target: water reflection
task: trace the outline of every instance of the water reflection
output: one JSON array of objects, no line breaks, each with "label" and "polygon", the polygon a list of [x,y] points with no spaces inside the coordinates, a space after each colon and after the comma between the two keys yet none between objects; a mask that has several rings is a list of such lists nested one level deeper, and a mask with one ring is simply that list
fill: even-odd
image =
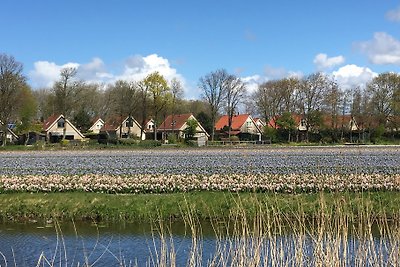
[{"label": "water reflection", "polygon": [[[224,234],[213,227],[210,222],[202,222],[198,230],[202,235],[195,240],[198,244],[195,248],[189,227],[183,222],[175,222],[163,226],[166,232],[160,232],[157,224],[141,223],[119,223],[97,224],[84,222],[68,223],[63,222],[58,228],[56,223],[45,224],[39,223],[6,223],[0,224],[0,250],[4,255],[4,259],[0,261],[0,265],[19,266],[36,266],[39,260],[46,266],[80,266],[84,265],[107,266],[137,266],[156,265],[161,261],[175,261],[177,266],[187,266],[190,262],[192,252],[202,256],[194,259],[203,266],[227,259],[226,266],[230,266],[236,259],[229,254],[244,247],[249,258],[255,258],[260,257],[261,266],[270,266],[277,263],[280,259],[282,263],[291,262],[293,258],[301,256],[300,262],[307,266],[314,261],[313,257],[319,249],[331,249],[339,251],[340,257],[346,257],[346,265],[352,266],[359,264],[358,260],[355,256],[360,253],[371,253],[371,258],[375,255],[371,249],[380,253],[383,260],[388,258],[390,253],[399,248],[399,241],[390,243],[386,238],[382,237],[376,227],[371,239],[363,240],[362,236],[350,233],[336,243],[332,243],[333,239],[328,237],[321,237],[324,242],[320,248],[315,241],[317,237],[310,233],[301,237],[291,232],[289,226],[279,234],[263,237],[251,234],[246,234],[236,237]],[[364,266],[374,266],[374,261],[365,262]],[[288,266],[295,266],[294,262]],[[358,227],[349,227],[353,229]]]}]

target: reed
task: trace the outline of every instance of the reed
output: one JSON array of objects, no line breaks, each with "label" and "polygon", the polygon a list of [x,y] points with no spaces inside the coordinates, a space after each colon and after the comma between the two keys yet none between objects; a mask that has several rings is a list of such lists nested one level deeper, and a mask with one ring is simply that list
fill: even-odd
[{"label": "reed", "polygon": [[184,217],[192,235],[192,248],[188,256],[188,266],[398,266],[400,259],[400,213],[394,218],[387,218],[383,212],[379,217],[374,215],[368,205],[357,214],[351,213],[347,203],[340,199],[335,204],[335,208],[327,208],[326,201],[322,193],[319,198],[320,208],[313,218],[301,211],[301,206],[293,215],[281,211],[275,206],[267,206],[262,202],[258,202],[256,198],[253,203],[257,206],[254,213],[249,213],[240,197],[236,201],[237,208],[232,210],[229,218],[214,220],[212,222],[215,235],[216,248],[213,255],[205,262],[201,246],[201,226],[195,218],[195,214],[186,201],[183,211],[187,216]]},{"label": "reed", "polygon": [[[266,201],[261,201],[256,194],[243,198],[238,194],[234,199],[234,203],[228,216],[218,216],[218,211],[212,207],[208,208],[209,218],[214,233],[215,247],[212,254],[204,254],[204,245],[202,223],[198,215],[197,206],[186,198],[178,205],[185,225],[186,235],[190,240],[190,247],[184,250],[177,248],[171,225],[171,220],[167,220],[161,215],[152,220],[152,233],[149,244],[149,254],[146,266],[164,267],[171,266],[182,266],[176,259],[185,252],[186,266],[247,266],[392,266],[399,266],[400,258],[400,210],[387,216],[384,207],[377,213],[377,207],[365,202],[363,207],[354,212],[351,202],[344,198],[338,198],[331,203],[326,194],[321,193],[318,197],[318,207],[312,217],[305,211],[301,203],[292,211],[282,210],[280,205],[273,205],[274,200]],[[60,228],[55,224],[58,241],[53,254],[49,256],[40,254],[37,266],[91,266],[102,265],[102,258],[106,255],[116,258],[120,266],[139,266],[135,259],[125,259],[123,255],[114,255],[105,244],[97,248],[103,251],[96,260],[90,260],[90,252],[86,254],[83,262],[74,262],[74,256],[67,255]],[[247,208],[251,200],[252,209]],[[58,255],[58,263],[53,259]]]}]

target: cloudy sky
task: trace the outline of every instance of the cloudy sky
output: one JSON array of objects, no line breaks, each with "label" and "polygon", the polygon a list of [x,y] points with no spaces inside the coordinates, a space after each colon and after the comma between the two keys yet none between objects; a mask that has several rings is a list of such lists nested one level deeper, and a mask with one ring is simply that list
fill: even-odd
[{"label": "cloudy sky", "polygon": [[238,0],[167,1],[97,0],[36,0],[2,0],[1,9],[2,33],[0,39],[0,52],[12,55],[24,65],[24,70],[32,88],[50,87],[59,77],[60,69],[67,66],[78,67],[79,78],[93,82],[110,83],[118,79],[137,80],[156,70],[169,79],[177,77],[185,84],[186,98],[198,98],[197,84],[200,77],[221,67],[247,81],[252,91],[259,82],[291,76],[303,76],[319,71],[332,75],[344,88],[364,84],[378,74],[387,71],[400,72],[400,1],[388,0],[383,1],[369,0],[339,0],[332,2],[317,0],[298,1]]}]

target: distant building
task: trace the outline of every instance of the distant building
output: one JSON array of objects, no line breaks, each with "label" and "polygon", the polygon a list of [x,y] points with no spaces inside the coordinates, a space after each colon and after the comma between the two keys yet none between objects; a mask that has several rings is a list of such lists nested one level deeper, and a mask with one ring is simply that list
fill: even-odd
[{"label": "distant building", "polygon": [[88,129],[88,131],[93,133],[98,134],[103,126],[104,126],[105,122],[99,117],[96,117],[93,121],[93,122],[92,126]]},{"label": "distant building", "polygon": [[[139,123],[131,116],[125,117],[115,117],[108,119],[104,125],[100,130],[100,134],[106,134],[109,138],[113,139],[124,138],[140,138],[141,134],[141,127]],[[142,140],[145,140],[145,135],[143,135]]]},{"label": "distant building", "polygon": [[216,131],[218,131],[220,135],[230,136],[238,136],[240,140],[254,140],[261,141],[262,131],[258,126],[250,114],[239,114],[241,115],[236,115],[232,117],[232,122],[231,129],[229,129],[229,116],[225,115],[223,116],[216,122],[215,127]]},{"label": "distant building", "polygon": [[46,136],[46,140],[49,142],[59,142],[63,137],[65,127],[65,140],[80,140],[84,139],[84,135],[67,119],[62,115],[53,115],[48,118],[43,124],[43,132]]},{"label": "distant building", "polygon": [[[15,128],[15,124],[9,124],[7,125],[7,129],[6,136],[7,142],[12,143],[17,142],[19,138],[14,132],[13,129]],[[3,136],[4,134],[2,128],[0,130],[0,145],[2,141],[3,140]],[[1,120],[0,123],[0,125],[4,126],[4,124]]]},{"label": "distant building", "polygon": [[157,128],[157,132],[161,135],[163,140],[167,139],[168,135],[174,134],[180,138],[185,138],[185,130],[188,126],[187,123],[189,120],[193,120],[197,121],[198,125],[196,129],[196,133],[194,136],[195,139],[201,139],[207,141],[209,137],[209,135],[203,127],[193,115],[191,112],[187,114],[169,115],[161,125]]},{"label": "distant building", "polygon": [[260,118],[254,118],[254,121],[260,130],[263,130],[266,125],[266,123]]}]

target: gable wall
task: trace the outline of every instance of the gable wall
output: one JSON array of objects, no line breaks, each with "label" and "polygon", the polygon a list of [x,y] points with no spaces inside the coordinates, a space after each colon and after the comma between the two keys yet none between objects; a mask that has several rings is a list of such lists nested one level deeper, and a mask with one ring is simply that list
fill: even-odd
[{"label": "gable wall", "polygon": [[[79,140],[83,139],[73,128],[70,123],[66,120],[65,119],[66,129],[66,135],[73,135],[75,140]],[[53,136],[54,135],[58,135],[62,136],[63,134],[63,129],[65,128],[58,128],[58,124],[57,122],[47,131],[47,135],[48,137],[51,132]]]},{"label": "gable wall", "polygon": [[245,133],[258,134],[260,133],[256,126],[251,118],[252,117],[248,117],[245,122],[241,127],[241,132]]}]

